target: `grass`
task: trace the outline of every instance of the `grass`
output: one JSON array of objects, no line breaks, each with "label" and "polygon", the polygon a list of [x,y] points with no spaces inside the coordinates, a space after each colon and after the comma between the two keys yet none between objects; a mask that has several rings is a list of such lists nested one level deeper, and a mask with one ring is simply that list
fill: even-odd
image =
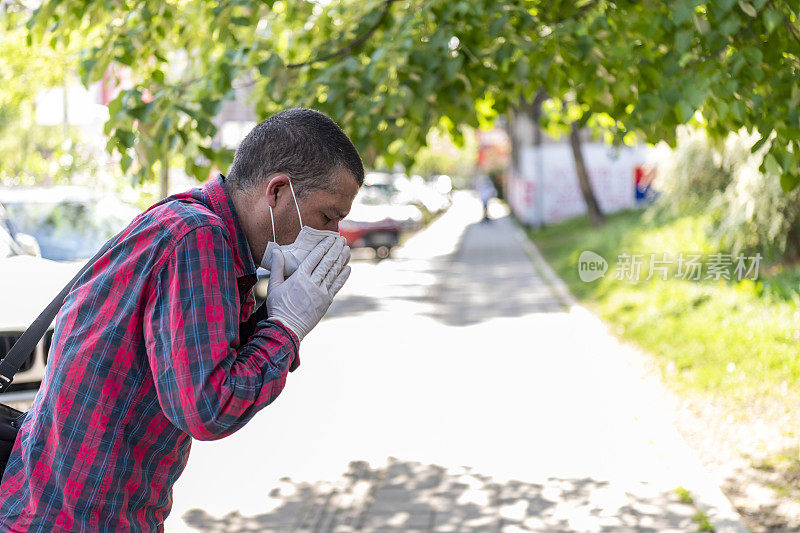
[{"label": "grass", "polygon": [[694,500],[689,491],[681,486],[677,488],[676,487],[675,492],[678,496],[680,502],[686,504],[693,504]]},{"label": "grass", "polygon": [[709,518],[703,511],[699,511],[693,516],[692,520],[696,523],[698,527],[698,531],[705,532],[714,532],[715,530],[710,522]]},{"label": "grass", "polygon": [[[702,253],[705,262],[708,254],[731,251],[722,249],[707,236],[708,219],[701,213],[670,219],[646,216],[642,210],[630,210],[609,215],[607,224],[595,230],[586,217],[579,217],[541,229],[528,232],[550,264],[565,281],[574,295],[608,323],[616,334],[639,345],[657,357],[665,377],[679,387],[725,395],[743,401],[766,397],[788,399],[800,379],[800,269],[796,266],[761,264],[757,279],[732,280],[689,280],[676,277],[676,261],[669,265],[666,281],[659,272],[646,282],[650,255]],[[582,282],[578,276],[578,257],[583,250],[592,250],[608,260],[608,270],[602,278],[592,282]],[[622,252],[646,254],[639,281],[616,279],[616,268],[619,256]]]},{"label": "grass", "polygon": [[[695,523],[697,525],[698,531],[707,532],[714,532],[715,530],[707,514],[702,511],[699,510],[693,515],[692,519]],[[694,500],[689,491],[680,485],[679,487],[673,490],[677,495],[680,502],[684,504],[694,505]]]},{"label": "grass", "polygon": [[786,450],[782,453],[763,458],[753,464],[754,468],[766,473],[770,476],[770,480],[766,485],[774,490],[781,498],[790,498],[800,503],[800,449],[795,447]]}]

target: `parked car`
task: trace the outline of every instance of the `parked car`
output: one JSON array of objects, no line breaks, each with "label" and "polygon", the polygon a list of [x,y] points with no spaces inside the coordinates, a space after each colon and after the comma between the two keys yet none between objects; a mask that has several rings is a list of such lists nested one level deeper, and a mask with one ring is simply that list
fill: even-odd
[{"label": "parked car", "polygon": [[[141,211],[134,206],[111,197],[102,196],[89,189],[76,187],[58,187],[32,188],[16,187],[12,188],[0,188],[0,293],[2,297],[0,308],[0,358],[4,357],[16,341],[39,314],[105,242],[129,223]],[[52,339],[53,329],[52,325],[16,375],[10,391],[37,389],[43,376]]]},{"label": "parked car", "polygon": [[[0,360],[6,355],[16,341],[39,314],[72,278],[80,270],[82,262],[65,262],[61,263],[42,258],[25,250],[25,246],[14,239],[7,229],[7,220],[0,210],[0,294],[2,298],[0,308]],[[16,375],[9,391],[15,391],[38,388],[43,376],[48,353],[52,340],[53,329],[52,324],[44,337],[29,356]]]},{"label": "parked car", "polygon": [[422,212],[414,206],[392,203],[392,194],[382,186],[365,184],[355,197],[349,216],[339,223],[339,230],[352,248],[372,248],[380,259],[388,256],[393,248],[398,244],[401,232],[418,228],[422,222]]},{"label": "parked car", "polygon": [[340,234],[346,238],[348,245],[352,248],[372,248],[380,259],[388,257],[393,247],[397,246],[402,228],[397,221],[390,219],[369,222],[345,219],[340,222],[339,227]]},{"label": "parked car", "polygon": [[75,261],[88,259],[94,255],[106,241],[122,229],[141,211],[137,208],[112,196],[102,195],[84,187],[59,186],[40,188],[0,188],[0,202],[5,208],[7,219],[6,226],[13,237],[20,233],[32,235],[38,243],[43,258],[58,261]]}]

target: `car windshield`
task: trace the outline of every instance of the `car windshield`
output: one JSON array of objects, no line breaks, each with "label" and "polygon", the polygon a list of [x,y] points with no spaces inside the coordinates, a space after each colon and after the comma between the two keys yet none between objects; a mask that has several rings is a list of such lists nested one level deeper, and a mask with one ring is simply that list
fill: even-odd
[{"label": "car windshield", "polygon": [[116,200],[82,201],[66,200],[58,202],[14,201],[4,203],[6,211],[15,230],[34,236],[38,242],[44,258],[60,261],[67,261],[85,259],[93,256],[107,240],[118,232],[138,214],[139,210],[131,205]]}]

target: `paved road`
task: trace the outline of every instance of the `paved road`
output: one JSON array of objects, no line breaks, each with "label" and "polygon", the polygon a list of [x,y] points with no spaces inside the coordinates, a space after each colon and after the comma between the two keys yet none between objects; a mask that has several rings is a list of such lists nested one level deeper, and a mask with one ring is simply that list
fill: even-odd
[{"label": "paved road", "polygon": [[463,192],[448,212],[427,229],[411,238],[391,259],[380,262],[353,259],[353,274],[324,321],[303,341],[300,369],[289,375],[284,393],[238,433],[217,442],[195,442],[187,468],[175,487],[173,511],[166,524],[167,531],[296,531],[300,532],[393,531],[515,532],[538,531],[696,531],[694,505],[680,503],[673,489],[687,486],[725,530],[742,531],[737,519],[659,409],[658,391],[630,365],[626,353],[599,321],[577,305],[566,309],[538,272],[508,217],[481,224],[479,203]]}]

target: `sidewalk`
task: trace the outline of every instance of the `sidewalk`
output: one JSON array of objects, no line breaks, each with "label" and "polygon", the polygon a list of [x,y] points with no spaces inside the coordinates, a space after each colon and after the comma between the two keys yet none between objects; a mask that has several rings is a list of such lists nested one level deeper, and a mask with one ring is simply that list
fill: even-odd
[{"label": "sidewalk", "polygon": [[[352,275],[323,322],[302,344],[300,369],[290,375],[283,394],[237,434],[217,442],[195,442],[187,470],[177,483],[167,531],[405,531],[501,532],[556,531],[697,531],[693,516],[702,508],[715,522],[718,531],[747,531],[659,408],[660,386],[630,363],[636,356],[620,345],[590,313],[562,297],[546,265],[507,217],[480,223],[480,204],[469,194],[459,194],[451,210],[384,262],[354,261]],[[678,502],[677,487],[687,488],[695,498],[695,505]]]}]

